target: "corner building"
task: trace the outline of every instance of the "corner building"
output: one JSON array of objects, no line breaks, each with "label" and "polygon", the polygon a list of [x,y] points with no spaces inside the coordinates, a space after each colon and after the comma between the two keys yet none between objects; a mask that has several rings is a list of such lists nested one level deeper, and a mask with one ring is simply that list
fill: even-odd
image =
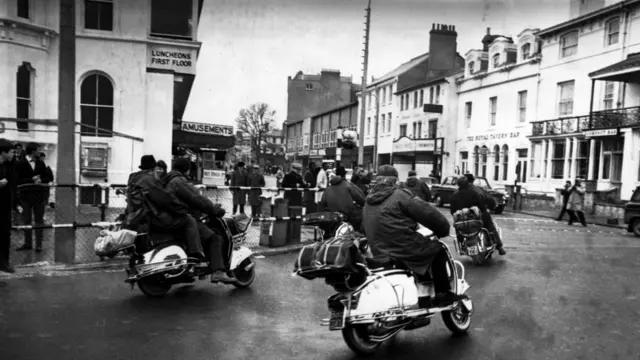
[{"label": "corner building", "polygon": [[[125,183],[130,172],[136,171],[141,154],[151,154],[168,162],[172,159],[172,132],[175,124],[180,124],[195,76],[197,59],[201,45],[197,40],[197,28],[203,0],[148,0],[76,0],[76,69],[67,69],[76,73],[76,118],[77,126],[76,147],[78,156],[77,181],[81,183],[95,183],[107,180],[112,183]],[[56,170],[58,105],[60,6],[60,0],[1,0],[0,5],[0,89],[0,110],[4,131],[0,136],[23,143],[36,142],[43,145],[50,166]]]}]

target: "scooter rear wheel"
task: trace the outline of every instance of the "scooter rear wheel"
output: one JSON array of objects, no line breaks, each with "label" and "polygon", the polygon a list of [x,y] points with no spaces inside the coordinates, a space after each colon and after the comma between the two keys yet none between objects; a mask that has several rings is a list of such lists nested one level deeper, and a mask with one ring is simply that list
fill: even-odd
[{"label": "scooter rear wheel", "polygon": [[[236,268],[232,272],[236,281],[232,284],[238,288],[248,288],[252,284],[255,279],[255,262],[252,258],[248,258]],[[249,266],[251,267],[247,270],[245,269]]]},{"label": "scooter rear wheel", "polygon": [[343,339],[347,345],[352,351],[361,356],[370,356],[376,353],[384,343],[369,341],[368,325],[346,325],[342,330]]},{"label": "scooter rear wheel", "polygon": [[164,297],[168,293],[172,286],[171,284],[163,281],[159,281],[158,278],[151,276],[152,277],[143,278],[138,281],[138,286],[142,293],[150,297]]},{"label": "scooter rear wheel", "polygon": [[462,309],[460,304],[459,306],[449,311],[443,311],[441,314],[443,321],[445,325],[452,333],[457,334],[462,334],[467,332],[470,327],[471,323],[471,313],[465,313]]}]

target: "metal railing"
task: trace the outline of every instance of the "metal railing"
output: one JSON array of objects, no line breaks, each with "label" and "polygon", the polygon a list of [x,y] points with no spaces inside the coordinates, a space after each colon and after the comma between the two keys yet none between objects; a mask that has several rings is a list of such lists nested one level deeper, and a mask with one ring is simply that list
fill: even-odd
[{"label": "metal railing", "polygon": [[548,136],[569,134],[581,132],[588,130],[612,128],[640,125],[640,107],[630,107],[625,108],[595,111],[589,115],[573,116],[541,121],[532,122],[532,136]]}]

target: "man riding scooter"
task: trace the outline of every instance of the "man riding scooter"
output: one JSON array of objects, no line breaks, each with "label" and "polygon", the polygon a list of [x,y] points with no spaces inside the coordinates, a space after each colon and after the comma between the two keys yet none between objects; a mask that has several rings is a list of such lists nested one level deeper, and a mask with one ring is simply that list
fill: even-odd
[{"label": "man riding scooter", "polygon": [[[483,225],[486,230],[493,234],[499,254],[502,256],[506,255],[506,251],[503,248],[503,243],[499,233],[491,216],[489,210],[496,207],[496,203],[492,196],[483,189],[474,185],[475,177],[471,174],[465,174],[466,183],[459,178],[458,185],[460,189],[452,198],[451,201],[455,201],[459,204],[457,207],[468,208],[467,204],[470,193],[475,193],[481,202],[482,203],[479,207],[481,210]],[[453,206],[451,206],[452,215],[453,213]],[[466,190],[463,186],[467,186]],[[476,206],[475,204],[470,206]]]},{"label": "man riding scooter", "polygon": [[[215,217],[224,217],[225,211],[219,204],[215,204],[205,197],[199,194],[197,190],[188,182],[187,177],[190,171],[191,165],[189,160],[184,158],[180,158],[175,160],[172,167],[172,171],[167,174],[164,180],[164,185],[168,191],[189,208],[192,216],[197,219],[204,214]],[[212,272],[211,279],[211,283],[233,283],[235,280],[227,274],[231,253],[231,246],[225,237],[220,236],[204,224],[198,221],[197,224],[199,235],[204,247],[209,249],[209,254],[210,268]]]}]

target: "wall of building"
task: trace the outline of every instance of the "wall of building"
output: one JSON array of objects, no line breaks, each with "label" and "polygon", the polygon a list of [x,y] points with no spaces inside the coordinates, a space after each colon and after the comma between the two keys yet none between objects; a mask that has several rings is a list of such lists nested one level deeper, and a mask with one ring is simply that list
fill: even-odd
[{"label": "wall of building", "polygon": [[[287,94],[288,92],[287,115],[287,121],[295,121],[318,114],[333,108],[349,104],[354,100],[354,86],[351,80],[340,75],[340,72],[330,71],[324,71],[319,75],[307,75],[299,73],[296,77],[288,79]],[[308,84],[312,86],[312,89],[307,89]]]}]

